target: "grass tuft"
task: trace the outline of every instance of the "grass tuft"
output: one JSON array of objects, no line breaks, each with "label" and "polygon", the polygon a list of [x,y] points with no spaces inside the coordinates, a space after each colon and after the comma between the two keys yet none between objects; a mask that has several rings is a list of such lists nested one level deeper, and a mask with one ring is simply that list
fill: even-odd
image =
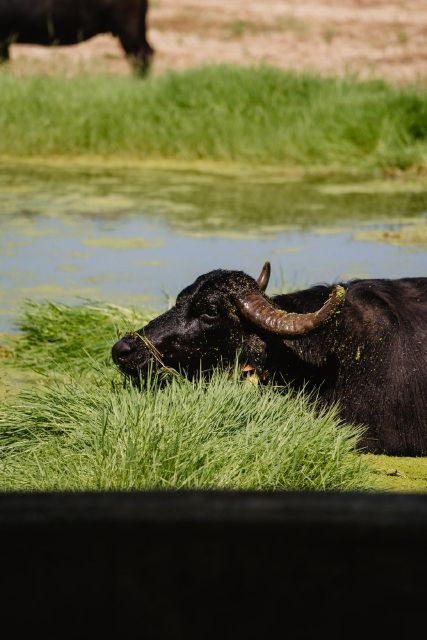
[{"label": "grass tuft", "polygon": [[21,334],[20,339],[14,343],[14,364],[22,368],[28,368],[47,374],[53,370],[63,369],[83,371],[93,370],[94,361],[102,365],[108,362],[112,344],[122,335],[146,324],[153,316],[152,312],[139,312],[133,309],[110,304],[102,304],[90,301],[78,306],[74,306],[48,301],[44,303],[25,301],[17,326]]}]

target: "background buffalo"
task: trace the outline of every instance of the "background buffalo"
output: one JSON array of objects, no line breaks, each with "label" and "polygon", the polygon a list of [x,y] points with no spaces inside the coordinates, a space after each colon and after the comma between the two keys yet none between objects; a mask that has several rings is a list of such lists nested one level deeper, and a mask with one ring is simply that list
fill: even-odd
[{"label": "background buffalo", "polygon": [[0,0],[0,60],[7,60],[9,56],[9,47],[12,42],[48,45],[70,45],[86,40],[98,34],[108,32],[118,37],[125,52],[139,71],[143,73],[147,70],[153,51],[146,38],[146,17],[148,5],[147,0]]}]

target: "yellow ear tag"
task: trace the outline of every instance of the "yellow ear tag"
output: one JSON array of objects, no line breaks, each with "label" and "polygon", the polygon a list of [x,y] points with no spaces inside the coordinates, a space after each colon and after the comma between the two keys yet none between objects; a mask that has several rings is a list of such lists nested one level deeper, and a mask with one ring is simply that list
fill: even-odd
[{"label": "yellow ear tag", "polygon": [[247,364],[241,369],[242,373],[250,374],[248,376],[247,374],[245,381],[251,383],[249,384],[258,385],[259,381],[259,377],[256,371],[254,366],[249,364]]},{"label": "yellow ear tag", "polygon": [[259,383],[259,376],[256,374],[258,373],[253,373],[252,375],[248,376],[247,381],[252,384],[254,385],[258,385]]}]

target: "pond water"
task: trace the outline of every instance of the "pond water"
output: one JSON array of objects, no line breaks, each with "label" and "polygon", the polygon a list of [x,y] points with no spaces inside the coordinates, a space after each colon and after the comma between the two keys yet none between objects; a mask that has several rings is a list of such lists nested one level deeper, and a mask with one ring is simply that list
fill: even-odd
[{"label": "pond water", "polygon": [[[9,166],[0,168],[0,331],[10,331],[18,308],[24,298],[53,300],[73,303],[84,298],[110,301],[118,304],[145,305],[159,309],[199,275],[215,268],[242,269],[256,277],[267,258],[272,264],[271,290],[329,282],[361,277],[394,277],[426,275],[427,271],[427,204],[427,183],[397,180],[363,182],[292,180],[275,172],[249,172],[226,174],[164,169],[39,169]],[[390,230],[390,237],[409,225],[418,225],[421,240],[405,245],[369,241],[370,233]]]}]

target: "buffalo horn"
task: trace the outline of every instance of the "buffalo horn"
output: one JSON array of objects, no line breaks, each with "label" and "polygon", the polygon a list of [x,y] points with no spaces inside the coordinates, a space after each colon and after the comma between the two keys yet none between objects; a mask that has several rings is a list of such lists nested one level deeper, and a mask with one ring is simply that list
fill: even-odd
[{"label": "buffalo horn", "polygon": [[266,290],[270,278],[271,270],[271,266],[269,261],[266,261],[262,269],[260,276],[258,277],[257,284],[259,289],[263,292]]},{"label": "buffalo horn", "polygon": [[237,299],[237,305],[242,315],[259,327],[267,331],[280,335],[302,335],[318,327],[330,318],[343,305],[345,294],[343,286],[337,285],[333,290],[325,304],[318,310],[314,312],[302,314],[284,311],[275,307],[258,291],[254,291]]}]

